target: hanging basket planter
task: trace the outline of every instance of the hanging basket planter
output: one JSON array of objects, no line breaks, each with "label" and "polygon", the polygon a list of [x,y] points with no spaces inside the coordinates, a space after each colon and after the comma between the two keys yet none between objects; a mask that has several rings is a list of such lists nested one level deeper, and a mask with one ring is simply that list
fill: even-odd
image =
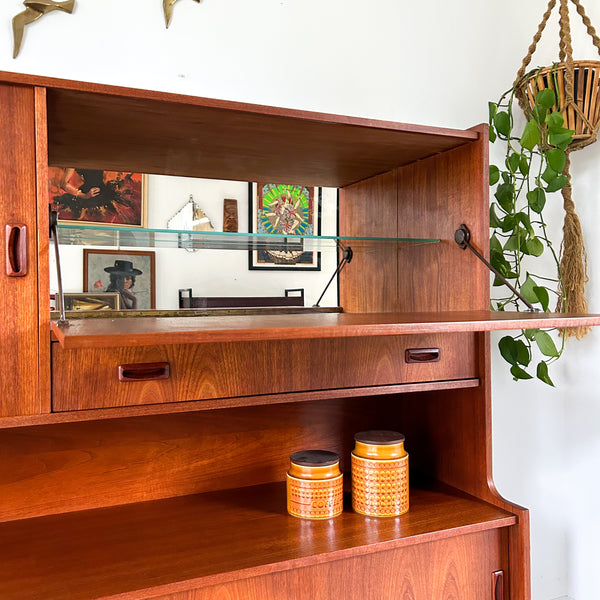
[{"label": "hanging basket planter", "polygon": [[544,89],[552,89],[555,93],[557,102],[553,109],[560,111],[563,117],[565,127],[575,131],[569,150],[580,149],[597,140],[600,123],[600,61],[583,60],[572,62],[572,99],[567,92],[568,88],[569,67],[566,62],[557,63],[550,67],[546,67],[538,70],[525,77],[517,92],[521,98],[527,117],[531,117],[537,93]]},{"label": "hanging basket planter", "polygon": [[[563,227],[563,238],[560,252],[561,298],[556,310],[587,314],[588,306],[584,291],[585,284],[588,280],[586,255],[581,224],[576,212],[572,194],[570,170],[570,154],[596,141],[600,125],[600,62],[589,60],[574,60],[569,15],[569,3],[574,6],[595,46],[600,54],[600,39],[582,5],[580,0],[549,0],[548,6],[515,80],[513,87],[520,106],[530,119],[533,115],[533,97],[543,89],[552,89],[556,97],[555,109],[563,116],[563,126],[575,132],[573,139],[566,150],[566,160],[563,174],[569,179],[561,190],[565,215]],[[559,51],[558,62],[551,66],[527,73],[527,69],[550,16],[557,4],[559,8]],[[586,335],[588,328],[577,327],[564,329],[566,337],[574,336],[580,338]]]}]

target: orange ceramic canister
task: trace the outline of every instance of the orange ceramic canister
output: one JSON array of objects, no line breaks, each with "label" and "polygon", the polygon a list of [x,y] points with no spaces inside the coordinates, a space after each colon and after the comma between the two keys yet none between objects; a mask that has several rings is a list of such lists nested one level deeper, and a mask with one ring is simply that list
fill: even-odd
[{"label": "orange ceramic canister", "polygon": [[354,511],[369,516],[381,517],[396,516],[406,513],[409,508],[409,490],[408,455],[404,448],[405,436],[395,431],[379,430],[358,432],[355,436],[355,448],[351,455],[352,485],[352,504]]},{"label": "orange ceramic canister", "polygon": [[291,454],[290,459],[290,468],[286,476],[287,496],[287,510],[290,515],[308,519],[325,519],[339,515],[343,510],[343,475],[340,470],[338,453],[322,450],[304,450]]}]

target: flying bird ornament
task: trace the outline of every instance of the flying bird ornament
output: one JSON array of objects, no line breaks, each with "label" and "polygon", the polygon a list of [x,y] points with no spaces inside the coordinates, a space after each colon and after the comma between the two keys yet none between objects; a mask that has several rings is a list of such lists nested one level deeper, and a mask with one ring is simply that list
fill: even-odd
[{"label": "flying bird ornament", "polygon": [[[177,0],[163,0],[163,8],[165,20],[166,27],[168,28],[172,17],[173,6]],[[194,0],[198,3],[202,0]]]},{"label": "flying bird ornament", "polygon": [[13,58],[16,58],[20,49],[24,33],[25,26],[31,23],[46,14],[55,10],[61,10],[70,14],[74,8],[75,0],[56,1],[50,0],[24,0],[25,10],[17,15],[13,18],[13,35],[14,39],[13,54]]}]

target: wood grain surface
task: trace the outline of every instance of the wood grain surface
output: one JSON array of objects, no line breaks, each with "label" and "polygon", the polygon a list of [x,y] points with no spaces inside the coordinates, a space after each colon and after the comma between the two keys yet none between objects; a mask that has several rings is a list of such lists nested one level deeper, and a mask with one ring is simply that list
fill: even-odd
[{"label": "wood grain surface", "polygon": [[51,332],[48,305],[44,299],[50,298],[50,279],[49,275],[50,263],[49,259],[50,241],[48,234],[49,229],[48,182],[48,154],[46,92],[45,88],[38,87],[34,88],[35,110],[36,170],[37,210],[37,266],[39,275],[38,280],[38,310],[39,336],[38,359],[40,372],[39,397],[40,413],[46,415],[51,412],[51,369],[50,338]]},{"label": "wood grain surface", "polygon": [[[360,250],[354,253],[352,260],[341,273],[339,279],[340,304],[347,313],[383,313],[403,310],[398,303],[398,264],[399,248],[388,245],[383,245],[368,252]],[[340,190],[340,198],[338,210],[339,234],[346,236],[367,236],[396,238],[400,236],[397,215],[397,172],[394,170]]]},{"label": "wood grain surface", "polygon": [[[160,345],[139,347],[63,349],[57,344],[53,344],[53,411],[62,411],[162,403],[342,388],[390,385],[404,383],[465,379],[477,377],[477,363],[472,334],[459,334],[380,337],[202,344]],[[121,382],[118,376],[118,365],[156,363],[169,363],[170,379],[151,381]],[[440,348],[440,361],[428,363],[406,363],[405,351],[410,348]]]},{"label": "wood grain surface", "polygon": [[[468,388],[461,391],[441,391],[431,397],[419,393],[335,399],[117,419],[0,430],[0,520],[4,521],[205,492],[282,480],[289,466],[289,454],[302,449],[323,449],[337,452],[341,458],[341,469],[348,471],[355,432],[372,429],[394,429],[406,435],[411,471],[452,484],[452,475],[460,485],[469,471],[479,487],[471,492],[493,502],[494,496],[487,489],[487,497],[481,493],[486,472],[480,463],[486,452],[473,447],[478,439],[474,433],[464,436],[464,431],[477,424],[477,419],[468,419],[468,408],[476,409],[477,396]],[[441,449],[448,455],[443,469],[433,453]],[[467,409],[458,411],[462,421],[451,416],[462,403]],[[463,474],[460,479],[451,469]],[[436,408],[441,416],[436,420]]]},{"label": "wood grain surface", "polygon": [[400,313],[360,313],[288,315],[169,318],[159,318],[149,317],[141,319],[128,318],[107,320],[97,319],[74,319],[66,329],[52,322],[52,332],[64,348],[90,348],[168,344],[239,341],[284,340],[338,337],[385,336],[436,333],[469,332],[536,328],[568,327],[577,324],[600,325],[600,314],[589,314],[508,312],[495,312],[483,310]]},{"label": "wood grain surface", "polygon": [[[487,141],[477,141],[456,149],[398,169],[398,223],[403,235],[422,238],[436,231],[436,237],[442,240],[440,244],[404,247],[399,254],[398,310],[409,312],[436,311],[464,311],[489,308],[489,270],[469,252],[463,250],[454,242],[454,232],[463,223],[469,227],[474,245],[485,253],[488,246],[487,214],[488,192],[484,185],[487,180],[483,165]],[[498,324],[491,315],[489,320]]]},{"label": "wood grain surface", "polygon": [[312,600],[353,600],[372,597],[382,600],[485,600],[493,598],[491,586],[491,572],[506,562],[500,558],[503,534],[497,530],[469,535],[459,538],[423,544],[415,547],[380,552],[371,555],[318,564],[313,566],[195,590],[153,597],[152,600],[257,600],[275,598],[282,600],[293,600],[308,598]]},{"label": "wood grain surface", "polygon": [[129,417],[139,417],[163,414],[169,414],[230,408],[308,402],[324,400],[412,393],[426,391],[438,391],[452,389],[460,389],[480,386],[480,380],[476,378],[396,384],[384,386],[369,386],[357,388],[337,388],[326,390],[277,394],[269,394],[178,402],[163,404],[148,404],[124,407],[89,409],[24,416],[6,417],[0,419],[0,430],[43,425],[117,419]]},{"label": "wood grain surface", "polygon": [[[111,598],[129,592],[128,598],[146,598],[154,587],[159,593],[214,584],[357,556],[372,555],[356,565],[371,582],[376,580],[381,551],[405,548],[409,573],[405,585],[426,585],[443,591],[442,598],[462,597],[460,586],[483,580],[490,586],[491,576],[474,568],[479,553],[487,554],[492,547],[494,570],[501,567],[496,544],[489,544],[493,536],[482,536],[486,541],[470,546],[468,534],[506,527],[515,523],[514,516],[448,488],[436,486],[412,489],[411,510],[402,517],[385,519],[364,518],[348,509],[337,518],[316,522],[289,517],[285,508],[285,486],[283,482],[267,485],[57,516],[0,524],[0,597],[15,600],[86,600],[90,598]],[[421,543],[450,540],[430,549],[436,557],[436,568],[429,571],[434,581],[425,584],[422,569],[426,565],[414,560],[421,550]],[[454,547],[450,558],[441,551]],[[449,568],[457,577],[445,576]],[[372,591],[359,597],[372,597]]]},{"label": "wood grain surface", "polygon": [[[0,137],[0,228],[2,235],[2,243],[0,275],[2,282],[0,333],[3,366],[0,381],[0,417],[5,416],[35,414],[40,412],[38,346],[38,289],[36,199],[34,93],[32,88],[0,84],[0,123],[2,133]],[[26,239],[27,274],[21,277],[7,277],[5,226],[10,225],[26,225]]]},{"label": "wood grain surface", "polygon": [[[164,174],[245,181],[299,181],[307,185],[341,187],[477,139],[478,132],[427,127],[205,99],[150,91],[143,92],[106,86],[79,85],[77,90],[69,90],[59,84],[48,88],[49,134],[49,156],[51,164],[76,164],[91,168],[101,164],[112,169]],[[277,143],[264,143],[273,138],[275,131]],[[117,139],[128,139],[128,144],[118,143]]]}]

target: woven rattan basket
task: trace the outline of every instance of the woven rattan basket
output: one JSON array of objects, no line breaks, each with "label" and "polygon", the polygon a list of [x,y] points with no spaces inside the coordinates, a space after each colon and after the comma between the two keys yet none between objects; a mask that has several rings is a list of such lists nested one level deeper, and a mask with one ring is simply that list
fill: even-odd
[{"label": "woven rattan basket", "polygon": [[535,96],[542,89],[551,88],[555,93],[558,101],[553,110],[559,110],[564,118],[564,126],[575,131],[571,145],[572,150],[581,148],[597,140],[598,132],[598,126],[600,119],[600,61],[584,60],[586,61],[573,61],[573,101],[569,102],[566,93],[567,64],[563,62],[541,69],[525,79],[518,90],[523,100],[526,114],[530,119],[532,110],[535,104]]}]

